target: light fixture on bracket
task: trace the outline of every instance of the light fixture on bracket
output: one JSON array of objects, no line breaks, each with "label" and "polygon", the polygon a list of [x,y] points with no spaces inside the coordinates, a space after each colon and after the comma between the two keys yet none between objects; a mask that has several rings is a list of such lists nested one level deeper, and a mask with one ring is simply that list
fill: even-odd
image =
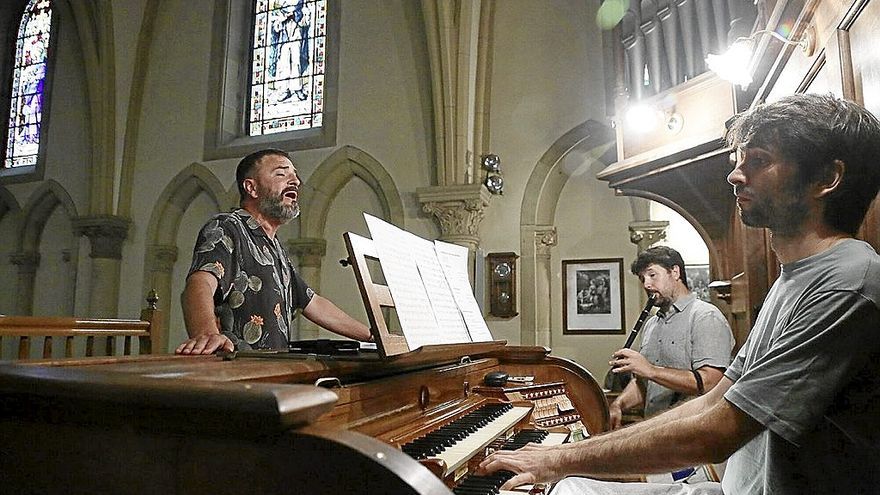
[{"label": "light fixture on bracket", "polygon": [[664,130],[672,134],[676,134],[681,131],[683,124],[683,118],[680,114],[676,112],[674,107],[665,110],[651,104],[639,102],[635,102],[627,107],[624,117],[627,128],[638,134],[646,134],[652,132],[662,125]]},{"label": "light fixture on bracket", "polygon": [[493,194],[503,194],[503,189],[504,185],[503,178],[499,175],[488,175],[484,183],[488,191]]},{"label": "light fixture on bracket", "polygon": [[806,30],[801,38],[797,40],[792,40],[772,30],[765,29],[757,31],[746,37],[737,38],[726,52],[720,55],[708,54],[706,60],[707,67],[721,78],[746,89],[752,82],[752,75],[749,65],[752,58],[755,46],[755,40],[760,36],[769,35],[787,45],[795,45],[801,48],[807,56],[811,56],[814,50],[814,38],[811,29]]},{"label": "light fixture on bracket", "polygon": [[499,156],[494,154],[485,154],[482,159],[482,164],[483,168],[489,172],[500,173],[500,169],[501,161]]},{"label": "light fixture on bracket", "polygon": [[499,156],[494,154],[487,154],[482,157],[482,167],[487,171],[487,175],[484,181],[484,184],[489,192],[493,194],[503,194],[504,181],[501,175],[501,161]]}]

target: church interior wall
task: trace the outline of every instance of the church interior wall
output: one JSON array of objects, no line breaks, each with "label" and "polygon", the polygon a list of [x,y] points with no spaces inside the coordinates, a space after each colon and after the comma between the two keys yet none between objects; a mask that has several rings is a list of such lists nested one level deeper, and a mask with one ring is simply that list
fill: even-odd
[{"label": "church interior wall", "polygon": [[[432,220],[422,214],[415,196],[416,188],[431,185],[434,176],[431,98],[427,55],[420,11],[412,3],[405,0],[390,1],[371,0],[362,2],[342,2],[342,41],[340,52],[337,147],[345,145],[353,146],[367,153],[387,169],[400,193],[406,215],[404,228],[418,235],[435,238],[439,232]],[[306,180],[313,170],[332,153],[335,149],[320,149],[297,154],[296,158]],[[328,238],[328,242],[342,242],[341,237],[337,239]]]},{"label": "church interior wall", "polygon": [[76,261],[73,257],[76,253],[77,241],[72,232],[71,222],[63,208],[56,207],[45,223],[39,245],[40,263],[37,269],[34,290],[33,315],[66,315],[73,314],[76,282]]},{"label": "church interior wall", "polygon": [[[605,122],[603,69],[601,33],[593,21],[596,7],[576,1],[556,2],[551,10],[539,2],[516,2],[497,9],[492,80],[491,131],[491,151],[501,156],[505,187],[503,196],[495,196],[483,222],[481,248],[485,252],[519,252],[520,248],[519,225],[526,184],[538,160],[565,133],[588,119]],[[618,336],[562,336],[561,259],[578,259],[614,256],[633,257],[636,247],[628,241],[627,223],[632,220],[627,199],[615,197],[605,184],[595,179],[596,167],[582,153],[568,158],[573,164],[567,168],[561,167],[558,173],[575,175],[581,166],[589,168],[589,173],[568,178],[563,194],[556,198],[541,198],[541,204],[555,205],[559,245],[552,249],[551,296],[536,293],[532,287],[519,286],[520,304],[549,305],[551,313],[551,346],[555,354],[575,359],[595,373],[603,373],[611,351],[626,338]],[[488,321],[494,336],[514,344],[521,342],[521,317],[500,319],[489,316]],[[640,306],[638,292],[627,286],[626,308]],[[615,232],[611,236],[600,235],[609,231]],[[592,212],[600,212],[598,217],[591,217]],[[627,321],[634,317],[628,310]],[[535,296],[544,300],[532,301]]]},{"label": "church interior wall", "polygon": [[185,284],[185,279],[191,264],[191,255],[196,239],[195,235],[209,217],[217,213],[216,203],[206,193],[202,192],[192,200],[188,207],[182,214],[177,232],[175,244],[178,248],[178,259],[174,266],[172,273],[172,283],[170,313],[169,340],[169,350],[173,350],[176,345],[186,339],[186,332],[183,323],[182,309],[179,303],[179,296],[182,292]]},{"label": "church interior wall", "polygon": [[625,315],[623,324],[625,333],[629,332],[628,325],[635,321],[641,308],[641,299],[643,292],[637,278],[629,273],[629,266],[637,254],[636,246],[630,242],[627,226],[633,220],[628,198],[615,196],[613,191],[604,183],[595,178],[596,167],[601,165],[593,162],[593,167],[585,167],[590,163],[584,155],[573,151],[561,168],[570,171],[586,168],[582,173],[573,174],[565,183],[560,195],[556,211],[555,222],[558,232],[558,245],[552,254],[551,265],[553,272],[550,303],[554,310],[551,314],[552,346],[554,352],[573,359],[586,367],[601,381],[611,354],[622,346],[626,339],[624,334],[563,335],[562,307],[563,303],[562,282],[562,260],[622,258],[624,271],[622,279]]},{"label": "church interior wall", "polygon": [[[55,58],[56,66],[53,77],[49,107],[51,112],[46,135],[46,165],[44,178],[54,180],[62,186],[82,214],[87,213],[90,180],[88,173],[70,173],[71,170],[87,170],[92,159],[90,142],[92,138],[90,112],[88,104],[89,96],[86,87],[87,75],[84,70],[80,39],[75,25],[71,22],[62,22],[58,30],[57,54]],[[70,12],[67,8],[61,12]]]},{"label": "church interior wall", "polygon": [[[320,293],[337,304],[342,309],[360,321],[368,322],[367,315],[355,279],[352,268],[343,266],[337,261],[349,257],[341,234],[351,232],[369,238],[369,232],[364,221],[362,212],[383,218],[382,205],[375,193],[364,180],[354,176],[339,192],[327,212],[325,236],[327,242],[320,282]],[[331,338],[334,334],[322,329],[319,333],[319,338]]]},{"label": "church interior wall", "polygon": [[[148,2],[133,1],[124,9],[113,3],[116,103],[116,160],[121,162],[125,147],[132,149],[131,221],[120,270],[119,317],[134,317],[144,305],[148,246],[159,241],[173,243],[177,252],[168,298],[169,350],[185,337],[179,300],[196,233],[209,216],[235,202],[234,169],[239,158],[205,160],[204,151],[211,67],[213,2],[201,2],[199,10],[185,0],[171,0],[158,3],[152,35],[141,40],[141,25]],[[495,3],[489,88],[487,150],[502,157],[505,194],[493,196],[480,228],[480,253],[520,251],[521,210],[528,180],[541,157],[562,135],[591,118],[605,123],[602,34],[593,22],[597,5],[579,0],[562,0],[546,3],[522,0]],[[437,185],[436,128],[430,63],[423,14],[418,3],[405,0],[342,2],[336,146],[292,152],[305,183],[334,152],[347,145],[370,156],[389,176],[403,206],[402,227],[425,238],[437,239],[441,232],[435,220],[423,212],[415,193],[418,188]],[[562,336],[561,331],[561,259],[623,257],[627,266],[636,253],[628,238],[627,223],[632,220],[627,198],[615,197],[605,183],[594,179],[600,165],[577,153],[567,158],[573,170],[588,167],[588,174],[570,177],[558,198],[541,198],[542,205],[555,205],[559,243],[552,251],[551,294],[538,301],[520,286],[520,304],[550,304],[551,346],[556,354],[578,360],[596,374],[604,373],[607,356],[624,336]],[[46,179],[55,179],[72,199],[80,216],[88,214],[93,160],[91,130],[94,126],[80,40],[71,19],[62,17],[49,129]],[[354,177],[330,200],[323,237],[328,242],[318,282],[322,293],[359,319],[366,320],[351,270],[338,265],[345,255],[342,231],[367,232],[360,212],[383,213],[380,192],[362,178]],[[43,312],[88,312],[90,273],[88,238],[76,237],[55,212],[49,225],[57,234],[46,234],[40,248],[45,257],[37,282],[43,285],[35,302]],[[196,163],[226,191],[201,192],[188,202],[180,200],[179,225],[165,227],[162,239],[150,238],[150,226],[176,176]],[[495,338],[521,344],[522,320],[518,318],[486,318]],[[630,276],[625,290],[628,323],[639,311],[640,292]],[[24,205],[39,183],[4,185]],[[8,260],[9,243],[5,242],[0,250],[0,273],[18,273]],[[133,80],[137,53],[147,53],[145,78]],[[76,252],[76,257],[64,265],[46,243]],[[11,214],[0,219],[2,235],[16,235]],[[299,236],[297,222],[278,231],[282,241]],[[131,107],[137,114],[127,115],[137,85],[142,88],[142,104]],[[66,268],[77,275],[50,280],[46,273]],[[0,288],[4,302],[15,288]],[[137,123],[137,133],[128,136],[126,126]],[[478,166],[479,156],[462,157]],[[58,299],[61,290],[75,299]],[[118,170],[113,186],[119,188]]]},{"label": "church interior wall", "polygon": [[15,297],[17,281],[17,271],[15,266],[11,264],[9,257],[15,252],[15,245],[12,240],[16,230],[16,225],[15,212],[7,211],[5,215],[0,216],[0,235],[2,235],[4,240],[0,245],[0,280],[6,281],[0,284],[0,314],[12,314],[15,310]]},{"label": "church interior wall", "polygon": [[[493,198],[482,224],[481,247],[484,252],[520,252],[520,207],[528,178],[541,156],[557,138],[592,115],[602,115],[603,108],[591,108],[590,90],[601,95],[601,86],[593,87],[584,79],[592,70],[601,70],[601,58],[588,59],[587,46],[596,40],[585,26],[591,24],[589,10],[583,2],[554,2],[554,9],[547,9],[535,2],[518,2],[496,9],[495,17],[492,73],[491,77],[490,152],[500,155],[505,186],[504,194]],[[513,343],[520,343],[521,317],[499,319],[488,316],[489,323],[495,337]],[[520,305],[528,303],[530,291],[520,285]]]}]

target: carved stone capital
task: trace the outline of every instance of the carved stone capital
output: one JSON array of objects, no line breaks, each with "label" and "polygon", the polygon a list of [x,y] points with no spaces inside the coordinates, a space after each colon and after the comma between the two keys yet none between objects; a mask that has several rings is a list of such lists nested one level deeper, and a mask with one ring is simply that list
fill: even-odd
[{"label": "carved stone capital", "polygon": [[178,250],[177,246],[171,245],[150,245],[147,249],[147,255],[151,263],[152,270],[160,272],[171,273],[178,257]]},{"label": "carved stone capital", "polygon": [[80,217],[74,220],[73,225],[75,235],[83,235],[89,238],[91,246],[90,257],[95,258],[122,259],[122,245],[127,236],[128,229],[131,223],[129,219],[117,216],[107,215],[95,215],[97,216]]},{"label": "carved stone capital", "polygon": [[35,273],[40,262],[40,254],[36,252],[21,252],[15,253],[9,255],[10,264],[17,266],[19,273]]},{"label": "carved stone capital", "polygon": [[630,241],[638,246],[638,252],[641,253],[652,245],[666,238],[666,230],[669,225],[669,221],[638,221],[629,223]]},{"label": "carved stone capital", "polygon": [[417,189],[417,196],[424,212],[431,214],[437,219],[441,229],[441,239],[465,245],[474,249],[479,243],[479,228],[490,201],[491,195],[481,184],[469,184],[421,188]]},{"label": "carved stone capital", "polygon": [[326,240],[319,238],[297,238],[286,241],[286,247],[290,253],[298,258],[300,267],[320,267],[323,259],[326,253]]},{"label": "carved stone capital", "polygon": [[535,229],[535,243],[536,255],[543,258],[549,258],[551,255],[551,248],[557,245],[557,232],[555,227],[551,226],[547,227],[539,227]]}]

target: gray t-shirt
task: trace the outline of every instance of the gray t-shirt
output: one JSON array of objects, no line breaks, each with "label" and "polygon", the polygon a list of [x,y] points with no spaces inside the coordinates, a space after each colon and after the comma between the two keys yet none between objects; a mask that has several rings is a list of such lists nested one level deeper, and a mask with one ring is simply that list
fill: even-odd
[{"label": "gray t-shirt", "polygon": [[[710,366],[723,369],[730,363],[734,342],[730,327],[720,310],[713,305],[699,299],[692,293],[673,303],[664,315],[655,315],[646,322],[640,353],[651,363],[658,366],[680,369],[695,370],[705,366]],[[687,397],[661,385],[646,380],[645,415],[649,416],[668,409]]]},{"label": "gray t-shirt", "polygon": [[726,399],[767,428],[736,452],[728,461],[722,484],[725,494],[825,494],[836,493],[857,494],[878,493],[880,485],[880,258],[870,245],[858,240],[845,240],[832,248],[811,257],[782,266],[782,273],[770,290],[748,339],[726,372],[726,376],[735,382],[725,395]]}]

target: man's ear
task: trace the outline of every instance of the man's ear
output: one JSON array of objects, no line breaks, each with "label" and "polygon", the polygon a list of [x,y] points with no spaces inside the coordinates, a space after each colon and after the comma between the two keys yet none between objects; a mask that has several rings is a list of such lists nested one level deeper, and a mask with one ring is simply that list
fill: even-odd
[{"label": "man's ear", "polygon": [[670,273],[672,274],[674,279],[679,280],[681,280],[681,269],[679,265],[673,265],[671,269],[670,268]]},{"label": "man's ear", "polygon": [[819,179],[815,185],[814,194],[814,198],[821,198],[827,196],[840,187],[845,173],[845,165],[843,161],[836,159],[832,163],[827,172]]},{"label": "man's ear", "polygon": [[245,191],[249,197],[253,198],[257,198],[256,183],[255,179],[251,178],[245,178],[242,183]]}]

